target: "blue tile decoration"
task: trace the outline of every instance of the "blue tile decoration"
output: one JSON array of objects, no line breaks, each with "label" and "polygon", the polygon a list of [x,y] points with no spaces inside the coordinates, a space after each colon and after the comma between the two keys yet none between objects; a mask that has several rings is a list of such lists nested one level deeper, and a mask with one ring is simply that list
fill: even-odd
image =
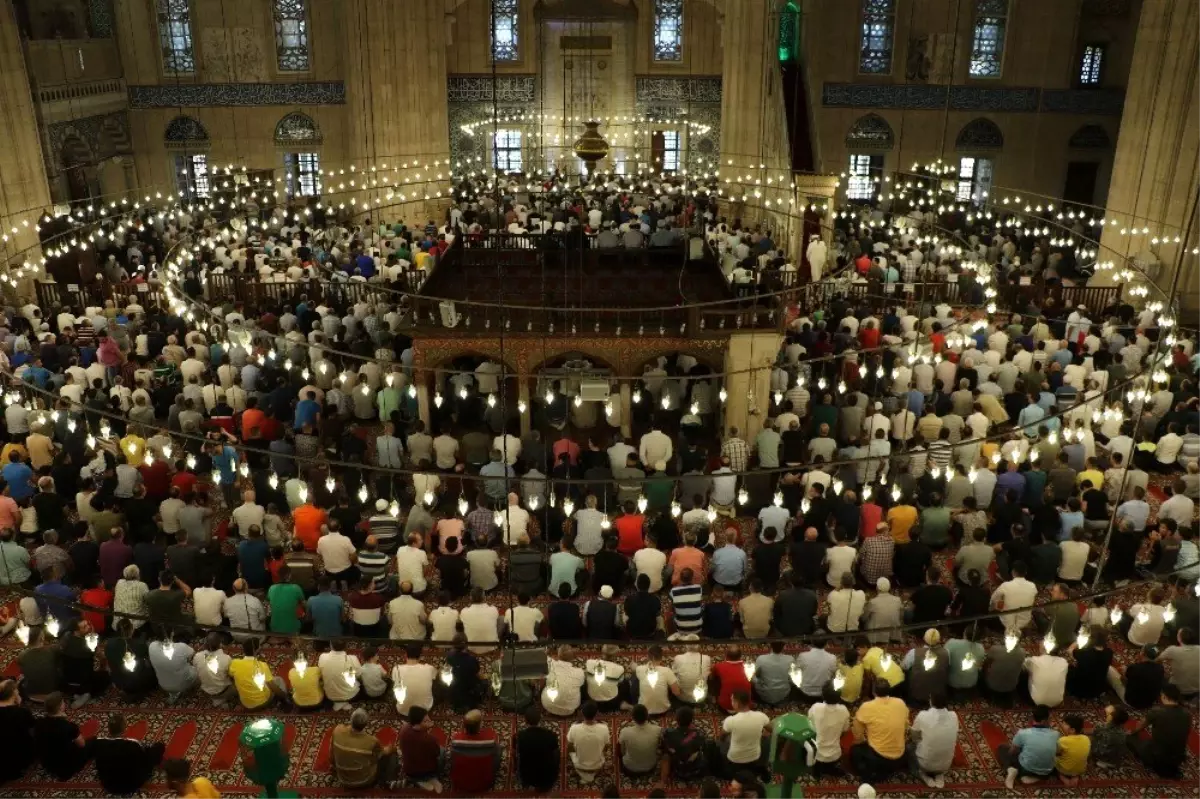
[{"label": "blue tile decoration", "polygon": [[76,139],[85,143],[93,160],[97,161],[132,153],[132,147],[130,139],[128,113],[121,111],[108,114],[95,115],[67,121],[48,124],[46,128],[50,149],[49,157],[55,165],[63,163],[62,155],[67,140]]},{"label": "blue tile decoration", "polygon": [[1124,96],[1124,89],[1083,90],[1079,89],[1045,90],[1034,87],[1011,87],[968,85],[944,86],[853,83],[825,83],[822,87],[822,105],[829,107],[875,108],[910,110],[944,110],[1029,113],[1034,112],[1065,113],[1091,115],[1120,115]]},{"label": "blue tile decoration", "polygon": [[346,103],[345,84],[340,81],[323,82],[273,83],[246,83],[137,85],[128,87],[130,107],[135,109],[173,107],[295,105],[341,105]]},{"label": "blue tile decoration", "polygon": [[88,8],[89,30],[90,36],[94,38],[112,38],[114,34],[114,19],[113,0],[88,0]]}]

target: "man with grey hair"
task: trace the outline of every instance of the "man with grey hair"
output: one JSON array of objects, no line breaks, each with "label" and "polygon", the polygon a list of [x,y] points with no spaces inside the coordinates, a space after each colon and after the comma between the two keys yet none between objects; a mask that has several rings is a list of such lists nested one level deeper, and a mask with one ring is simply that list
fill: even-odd
[{"label": "man with grey hair", "polygon": [[364,708],[358,708],[351,714],[349,724],[340,724],[334,728],[331,745],[331,753],[334,771],[341,786],[347,788],[392,787],[398,767],[398,756],[394,745],[385,745],[376,737],[366,731],[369,721],[369,714]]},{"label": "man with grey hair", "polygon": [[70,557],[66,550],[59,546],[59,537],[56,530],[50,529],[42,533],[43,544],[36,549],[33,554],[33,563],[39,572],[51,567],[60,567],[62,574],[67,572]]},{"label": "man with grey hair", "polygon": [[[262,602],[248,592],[248,585],[244,579],[238,578],[233,584],[234,594],[226,598],[223,604],[223,612],[231,628],[251,630],[258,632],[265,631],[267,614]],[[258,637],[248,633],[235,632],[231,635],[236,642]]]}]

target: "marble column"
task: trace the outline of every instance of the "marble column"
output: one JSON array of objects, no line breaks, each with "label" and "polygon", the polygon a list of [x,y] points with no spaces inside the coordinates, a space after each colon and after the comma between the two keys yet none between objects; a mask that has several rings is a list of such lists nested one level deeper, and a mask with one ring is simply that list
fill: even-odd
[{"label": "marble column", "polygon": [[417,388],[418,412],[419,418],[426,426],[427,430],[432,429],[432,405],[429,387],[429,376],[425,373],[420,373],[414,376],[414,382]]},{"label": "marble column", "polygon": [[731,427],[737,427],[742,438],[750,442],[755,438],[762,427],[770,401],[770,372],[782,341],[781,334],[764,331],[749,331],[732,334],[725,355],[725,372],[724,385],[728,394],[724,410],[723,434],[727,434]]},{"label": "marble column", "polygon": [[619,387],[619,398],[621,417],[620,431],[622,436],[628,439],[632,436],[632,392],[630,380],[621,380]]},{"label": "marble column", "polygon": [[[377,173],[380,181],[403,183],[406,177],[413,182],[434,178],[439,170],[448,175],[448,162],[449,154],[445,5],[442,0],[341,0],[346,69],[347,159],[359,170],[367,170],[363,178],[369,181],[371,167],[389,166],[386,174]],[[370,194],[385,201],[382,188]],[[431,208],[440,205],[434,200],[428,201]],[[407,164],[397,175],[393,170]]]},{"label": "marble column", "polygon": [[518,402],[524,404],[525,410],[519,414],[521,437],[528,435],[531,430],[531,400],[529,382],[530,379],[526,377],[521,377],[517,379],[518,391]]},{"label": "marble column", "polygon": [[50,209],[51,199],[30,85],[18,28],[12,3],[4,3],[0,8],[0,104],[4,110],[0,117],[0,189],[0,227],[6,239],[0,246],[4,259],[13,258],[18,264],[27,260],[40,261],[40,254],[28,253],[17,259],[17,255],[27,248],[38,244],[36,221]]},{"label": "marble column", "polygon": [[[1177,295],[1184,308],[1197,308],[1198,267],[1192,250],[1196,245],[1196,200],[1200,185],[1200,105],[1197,80],[1200,55],[1200,9],[1195,2],[1172,0],[1142,0],[1107,204],[1108,215],[1118,223],[1106,225],[1101,240],[1100,261],[1112,260],[1120,270],[1124,257],[1161,263],[1156,282],[1164,289],[1169,289],[1176,269],[1182,269]],[[1114,269],[1093,276],[1089,285],[1112,285]]]}]

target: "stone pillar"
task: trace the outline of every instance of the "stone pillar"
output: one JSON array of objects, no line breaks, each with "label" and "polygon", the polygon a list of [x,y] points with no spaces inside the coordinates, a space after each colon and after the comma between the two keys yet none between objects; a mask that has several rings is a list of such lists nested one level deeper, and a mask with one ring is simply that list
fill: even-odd
[{"label": "stone pillar", "polygon": [[626,380],[621,380],[619,387],[619,395],[618,400],[620,404],[621,420],[620,430],[623,437],[627,439],[632,438],[632,393],[630,381]]},{"label": "stone pillar", "polygon": [[[1197,232],[1194,226],[1189,237],[1186,232],[1196,213],[1196,200],[1200,185],[1200,104],[1197,81],[1200,52],[1200,10],[1196,3],[1173,0],[1143,0],[1141,8],[1107,203],[1109,217],[1118,223],[1104,226],[1099,261],[1113,260],[1120,270],[1123,257],[1134,258],[1154,256],[1163,263],[1156,282],[1165,290],[1169,289],[1177,266],[1185,270],[1180,279],[1177,295],[1184,308],[1197,308],[1197,257],[1190,252],[1196,245]],[[1112,285],[1114,269],[1096,273],[1089,285]]]},{"label": "stone pillar", "polygon": [[424,372],[414,375],[414,382],[417,389],[418,411],[420,420],[425,423],[427,431],[432,429],[431,400],[429,385],[429,377],[427,373]]},{"label": "stone pillar", "polygon": [[530,378],[522,376],[517,378],[518,394],[518,403],[524,403],[525,411],[519,414],[521,437],[528,435],[531,430],[531,400],[529,384]]},{"label": "stone pillar", "polygon": [[725,405],[722,435],[727,434],[731,427],[737,427],[743,440],[752,441],[761,429],[770,403],[770,372],[782,342],[782,336],[775,332],[749,331],[731,334],[725,357],[725,372],[724,385],[729,395]]},{"label": "stone pillar", "polygon": [[[0,8],[0,105],[4,110],[0,117],[0,188],[0,227],[7,240],[0,244],[0,254],[7,258],[39,243],[35,223],[50,209],[51,197],[21,40],[12,3],[4,3]],[[20,260],[41,261],[31,251]]]},{"label": "stone pillar", "polygon": [[[398,175],[391,170],[407,162],[409,167],[400,171],[398,183],[406,176],[414,182],[436,176],[437,171],[450,172],[446,163],[427,169],[423,166],[449,159],[445,3],[441,0],[341,0],[346,70],[347,119],[346,156],[357,170],[367,170],[362,179],[371,180],[370,167],[387,164],[389,171],[380,181],[395,181]],[[418,159],[422,168],[413,167]]]}]

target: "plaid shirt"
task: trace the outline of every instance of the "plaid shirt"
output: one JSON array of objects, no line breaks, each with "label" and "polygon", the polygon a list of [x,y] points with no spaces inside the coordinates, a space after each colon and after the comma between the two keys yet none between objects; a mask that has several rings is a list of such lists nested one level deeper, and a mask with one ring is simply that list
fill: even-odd
[{"label": "plaid shirt", "polygon": [[738,473],[747,471],[750,452],[748,444],[740,438],[734,437],[728,439],[723,443],[721,451],[722,456],[729,458],[731,470]]},{"label": "plaid shirt", "polygon": [[895,542],[890,535],[876,535],[864,540],[860,552],[861,571],[865,580],[872,585],[881,577],[892,577]]},{"label": "plaid shirt", "polygon": [[915,283],[917,276],[917,266],[910,259],[906,258],[902,260],[901,274],[903,283]]},{"label": "plaid shirt", "polygon": [[467,533],[471,541],[475,540],[476,536],[482,533],[490,540],[494,529],[494,514],[492,510],[485,507],[477,507],[468,514],[465,519]]}]

